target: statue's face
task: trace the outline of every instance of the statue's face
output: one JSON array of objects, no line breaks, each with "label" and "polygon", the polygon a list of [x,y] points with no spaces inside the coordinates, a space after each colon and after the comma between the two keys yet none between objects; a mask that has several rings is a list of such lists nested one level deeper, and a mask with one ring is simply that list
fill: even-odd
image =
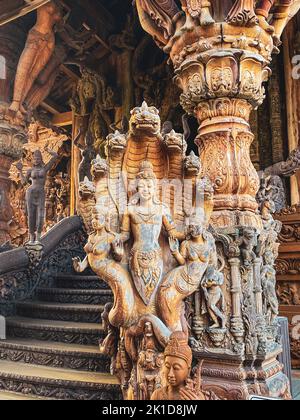
[{"label": "statue's face", "polygon": [[36,166],[40,166],[42,163],[42,157],[39,153],[35,153],[33,156],[33,165]]},{"label": "statue's face", "polygon": [[155,187],[155,181],[153,180],[140,180],[138,184],[138,192],[141,198],[145,200],[149,200],[154,198],[155,196],[155,192],[156,188]]},{"label": "statue's face", "polygon": [[200,225],[195,225],[191,224],[189,227],[189,231],[190,235],[194,238],[196,238],[203,235],[203,231],[204,231],[203,227]]},{"label": "statue's face", "polygon": [[171,356],[167,356],[165,359],[166,379],[170,386],[176,388],[181,386],[185,384],[185,382],[189,376],[190,370],[187,364],[184,360],[177,357]]},{"label": "statue's face", "polygon": [[98,230],[102,230],[105,226],[105,216],[102,216],[102,215],[94,218],[92,222],[93,229]]}]

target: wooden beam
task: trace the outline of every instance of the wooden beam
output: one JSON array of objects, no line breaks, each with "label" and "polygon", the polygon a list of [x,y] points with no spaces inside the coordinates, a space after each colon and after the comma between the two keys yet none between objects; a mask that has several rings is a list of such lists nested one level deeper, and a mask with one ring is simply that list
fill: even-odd
[{"label": "wooden beam", "polygon": [[53,116],[52,123],[55,126],[60,127],[71,126],[73,122],[73,115],[72,111],[64,113],[56,114]]},{"label": "wooden beam", "polygon": [[65,65],[63,64],[62,63],[61,68],[62,72],[75,82],[77,83],[80,79],[80,76],[79,76]]},{"label": "wooden beam", "polygon": [[0,16],[0,26],[2,26],[29,13],[48,3],[51,0],[25,0],[23,6],[5,13]]}]

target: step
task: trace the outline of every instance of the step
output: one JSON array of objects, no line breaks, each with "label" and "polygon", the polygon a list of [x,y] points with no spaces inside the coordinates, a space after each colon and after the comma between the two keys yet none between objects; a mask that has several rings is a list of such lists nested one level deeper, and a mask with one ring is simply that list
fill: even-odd
[{"label": "step", "polygon": [[65,303],[85,304],[98,305],[104,305],[109,302],[112,302],[113,296],[111,290],[99,290],[93,289],[89,290],[75,289],[51,288],[40,288],[37,290],[38,300],[50,302]]},{"label": "step", "polygon": [[110,373],[110,359],[100,354],[99,346],[92,346],[42,341],[29,339],[11,338],[4,341],[0,341],[0,360],[4,360],[13,362],[17,362],[68,369],[73,369],[85,371],[104,372]]},{"label": "step", "polygon": [[25,400],[32,401],[37,401],[50,400],[52,399],[38,397],[33,395],[29,395],[17,393],[6,391],[0,391],[0,401],[16,401],[20,400],[25,401]]},{"label": "step", "polygon": [[78,275],[66,274],[62,273],[57,275],[54,280],[56,288],[79,289],[109,289],[109,286],[102,280],[98,276],[94,275],[93,276],[89,275],[83,276],[85,275]]},{"label": "step", "polygon": [[98,345],[99,341],[104,335],[103,327],[99,324],[68,322],[64,321],[43,320],[28,318],[16,317],[7,318],[7,336],[15,338],[27,338],[37,340],[88,345]]},{"label": "step", "polygon": [[90,305],[58,303],[32,301],[30,302],[22,302],[17,305],[17,314],[23,317],[29,317],[41,319],[76,322],[93,323],[101,323],[101,315],[104,310],[104,305]]},{"label": "step", "polygon": [[95,373],[78,371],[48,367],[43,367],[29,364],[15,363],[7,361],[0,361],[0,389],[23,394],[30,394],[35,396],[63,400],[121,400],[120,389],[117,378],[105,373]]}]

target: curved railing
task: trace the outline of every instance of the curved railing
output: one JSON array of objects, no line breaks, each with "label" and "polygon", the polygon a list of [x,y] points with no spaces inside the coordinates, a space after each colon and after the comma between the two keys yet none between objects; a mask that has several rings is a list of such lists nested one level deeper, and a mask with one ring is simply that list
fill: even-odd
[{"label": "curved railing", "polygon": [[42,247],[42,252],[24,247],[9,251],[0,254],[0,314],[6,316],[14,314],[17,303],[23,300],[28,299],[33,297],[37,287],[45,286],[50,288],[56,274],[63,272],[72,272],[72,257],[84,255],[83,247],[86,241],[86,235],[84,231],[81,219],[75,216],[63,220],[52,228],[41,240]]}]

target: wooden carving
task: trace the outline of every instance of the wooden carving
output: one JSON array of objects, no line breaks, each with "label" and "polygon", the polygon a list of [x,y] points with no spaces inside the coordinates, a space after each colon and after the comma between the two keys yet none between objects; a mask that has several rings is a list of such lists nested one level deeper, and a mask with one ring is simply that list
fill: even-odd
[{"label": "wooden carving", "polygon": [[31,30],[28,36],[25,48],[21,56],[18,66],[15,82],[13,101],[10,107],[11,111],[16,114],[19,112],[26,114],[24,103],[37,78],[49,62],[53,54],[55,47],[54,25],[61,21],[62,17],[60,11],[54,2],[51,2],[39,8],[37,12],[37,20],[36,24]]},{"label": "wooden carving", "polygon": [[[196,142],[199,148],[202,174],[209,179],[214,187],[214,208],[210,220],[217,246],[218,266],[216,271],[209,267],[199,285],[195,285],[195,294],[190,301],[193,305],[192,323],[198,356],[204,358],[203,377],[206,389],[211,389],[219,395],[234,399],[247,399],[247,392],[290,398],[288,382],[274,356],[281,352],[276,333],[278,306],[275,290],[275,273],[274,264],[278,250],[277,238],[282,226],[271,217],[276,205],[270,197],[265,197],[259,208],[256,198],[260,185],[259,177],[251,161],[250,152],[254,136],[249,125],[251,111],[263,103],[265,96],[264,84],[269,78],[272,53],[277,51],[278,41],[287,22],[300,7],[300,1],[271,1],[238,0],[234,2],[210,2],[213,7],[209,9],[208,2],[181,2],[184,15],[173,20],[174,32],[162,46],[174,65],[176,83],[182,91],[181,104],[188,114],[193,115],[198,119],[199,127]],[[247,391],[233,384],[228,377],[229,373],[220,360],[229,362],[227,353],[230,347],[235,355],[234,360],[239,363],[237,354],[245,354],[247,359],[256,360],[254,369],[246,374]],[[181,250],[177,242],[171,242],[172,250],[178,261],[189,265],[189,251],[195,244],[187,241]],[[178,268],[168,274],[174,280],[167,286],[186,291]],[[218,349],[218,355],[213,360],[205,355],[208,348]],[[157,25],[154,20],[146,29],[154,38]],[[193,253],[193,266],[198,268],[197,252],[196,248]],[[274,371],[266,373],[264,363],[274,366]],[[298,158],[296,152],[290,159],[291,168]],[[211,13],[210,19],[202,19],[202,13]],[[176,292],[172,292],[173,304],[176,305]],[[193,277],[190,273],[189,284],[192,290]],[[169,314],[165,308],[161,318]],[[233,339],[231,348],[228,330]],[[220,386],[220,377],[227,385]],[[244,369],[245,365],[241,363],[238,368]],[[255,378],[251,385],[248,380]],[[275,392],[276,381],[279,387]],[[163,302],[163,295],[158,301]]]},{"label": "wooden carving", "polygon": [[[183,232],[186,221],[181,210],[179,218],[175,203],[180,205],[184,200],[186,149],[184,138],[173,130],[166,134],[164,141],[161,131],[161,122],[158,110],[144,103],[132,111],[129,132],[126,136],[118,131],[108,136],[108,161],[98,156],[92,163],[93,184],[87,179],[80,186],[81,199],[79,207],[90,236],[85,248],[87,256],[84,261],[74,260],[74,268],[82,273],[89,265],[97,275],[109,284],[114,294],[114,304],[108,316],[111,326],[108,330],[117,329],[118,351],[113,355],[115,362],[115,371],[124,387],[124,397],[128,399],[149,399],[154,391],[161,386],[162,353],[172,332],[189,330],[183,304],[185,298],[193,294],[200,284],[208,267],[213,267],[217,273],[218,269],[214,239],[207,229],[212,208],[211,186],[203,181],[198,170],[191,172],[192,162],[188,164],[188,189],[193,193],[185,195],[191,200],[188,232]],[[164,185],[170,181],[183,185],[175,194],[163,194]],[[111,333],[102,344],[101,349],[111,355]],[[169,258],[172,251],[181,267],[176,268],[177,262]],[[168,166],[168,154],[173,164]],[[175,179],[170,180],[169,175],[175,175]],[[135,379],[129,383],[132,374]],[[177,172],[176,165],[182,169]]]}]

